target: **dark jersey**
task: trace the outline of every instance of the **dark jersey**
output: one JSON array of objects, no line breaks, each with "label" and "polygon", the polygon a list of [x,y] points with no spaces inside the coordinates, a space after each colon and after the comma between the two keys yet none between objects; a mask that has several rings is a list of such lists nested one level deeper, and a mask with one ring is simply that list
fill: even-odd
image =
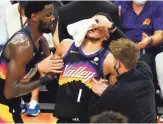
[{"label": "dark jersey", "polygon": [[[32,40],[30,32],[29,27],[26,27],[21,30],[15,33],[8,41],[5,45],[0,58],[0,103],[5,105],[9,106],[11,112],[12,114],[13,110],[15,111],[14,114],[16,114],[20,115],[21,110],[20,109],[20,101],[21,101],[20,97],[8,100],[5,98],[4,93],[5,80],[6,78],[7,66],[10,60],[9,60],[4,56],[4,52],[7,45],[12,39],[16,34],[23,34],[27,36],[30,40],[32,44],[33,48],[33,56],[32,58],[26,66],[26,75],[23,76],[21,82],[27,82],[34,79],[39,78],[40,75],[38,75],[37,70],[35,64],[39,62],[40,60],[44,58],[43,52],[42,49],[42,44],[40,40],[40,46],[39,50],[37,50],[34,44],[34,41]],[[17,71],[16,69],[15,71]]]},{"label": "dark jersey", "polygon": [[62,72],[60,75],[59,81],[59,85],[56,103],[55,110],[54,114],[59,117],[72,117],[87,118],[88,110],[87,111],[88,107],[89,100],[93,93],[91,89],[91,79],[94,77],[98,78],[103,77],[103,62],[105,58],[109,51],[102,48],[97,52],[95,54],[89,55],[85,55],[80,47],[75,47],[74,42],[63,59],[65,64]]}]

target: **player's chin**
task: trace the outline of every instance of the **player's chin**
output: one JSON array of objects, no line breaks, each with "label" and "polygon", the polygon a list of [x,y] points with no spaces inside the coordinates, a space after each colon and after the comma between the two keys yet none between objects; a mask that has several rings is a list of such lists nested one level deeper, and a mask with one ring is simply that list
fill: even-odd
[{"label": "player's chin", "polygon": [[53,30],[53,26],[50,26],[48,29],[50,34]]},{"label": "player's chin", "polygon": [[91,35],[92,39],[100,39],[100,36],[96,35],[92,35],[92,37]]},{"label": "player's chin", "polygon": [[47,28],[47,32],[51,33],[52,32],[54,28],[53,23],[51,26],[50,24]]}]

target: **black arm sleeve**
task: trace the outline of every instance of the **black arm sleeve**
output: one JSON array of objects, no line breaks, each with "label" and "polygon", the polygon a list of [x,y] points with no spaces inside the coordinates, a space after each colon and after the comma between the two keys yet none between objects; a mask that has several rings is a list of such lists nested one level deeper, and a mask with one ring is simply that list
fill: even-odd
[{"label": "black arm sleeve", "polygon": [[59,9],[59,19],[58,30],[59,40],[60,42],[64,39],[72,37],[68,34],[66,27],[68,26],[63,23],[65,18],[65,16],[64,18],[65,14],[62,15],[63,12],[61,11],[64,11],[62,7]]},{"label": "black arm sleeve", "polygon": [[9,99],[16,97],[22,96],[30,92],[36,88],[42,85],[44,85],[48,83],[52,80],[53,80],[53,78],[51,74],[47,74],[47,75],[43,77],[38,80],[31,81],[26,83],[19,82],[15,82],[15,83],[12,93],[8,94],[5,94],[6,98]]},{"label": "black arm sleeve", "polygon": [[[112,38],[113,40],[116,40],[120,38],[127,38],[127,36],[122,32],[124,31],[120,30],[117,26],[117,28],[112,34],[113,37]],[[114,38],[115,38],[116,39],[114,39]]]},{"label": "black arm sleeve", "polygon": [[55,91],[56,92],[58,88],[59,84],[58,86],[59,77],[57,76],[58,77],[52,80],[48,83],[45,85],[48,91]]}]

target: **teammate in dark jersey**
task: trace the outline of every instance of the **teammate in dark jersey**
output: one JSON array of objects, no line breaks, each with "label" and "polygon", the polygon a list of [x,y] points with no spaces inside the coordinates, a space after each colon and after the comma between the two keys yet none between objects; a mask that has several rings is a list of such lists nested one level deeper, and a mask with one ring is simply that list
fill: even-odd
[{"label": "teammate in dark jersey", "polygon": [[[92,95],[96,95],[91,91],[91,79],[94,77],[98,78],[103,77],[104,77],[109,74],[108,84],[114,84],[116,75],[116,74],[113,67],[113,57],[111,53],[107,50],[105,50],[102,46],[103,41],[108,39],[109,37],[110,32],[112,32],[116,30],[116,28],[111,28],[112,24],[105,16],[100,14],[101,15],[96,15],[92,18],[94,19],[99,23],[98,25],[94,25],[92,29],[88,31],[80,47],[76,47],[73,41],[68,39],[63,40],[59,46],[58,47],[55,54],[59,55],[59,56],[63,57],[64,63],[64,68],[60,74],[59,83],[59,85],[54,113],[55,117],[56,116],[59,118],[58,123],[61,122],[61,123],[66,122],[88,122],[88,106],[89,100]],[[102,27],[102,24],[108,26],[108,28],[106,27]],[[110,28],[113,30],[108,30]]]},{"label": "teammate in dark jersey", "polygon": [[[6,106],[2,108],[6,108],[9,107],[11,113],[12,113],[14,121],[21,124],[22,120],[20,114],[20,100],[21,100],[19,96],[21,96],[30,92],[41,85],[43,85],[52,79],[52,74],[47,72],[61,73],[60,69],[64,66],[61,59],[51,60],[52,55],[50,55],[48,44],[44,37],[42,37],[42,33],[51,33],[53,26],[54,19],[55,20],[53,15],[54,7],[52,3],[48,1],[29,1],[25,8],[25,13],[28,19],[28,26],[19,31],[15,33],[9,41],[5,45],[1,55],[0,68],[0,106]],[[2,112],[0,112],[0,120],[6,120],[3,118],[1,118],[4,110],[3,111],[1,107]],[[5,122],[10,122],[12,116]],[[40,74],[45,77],[38,78]]]}]

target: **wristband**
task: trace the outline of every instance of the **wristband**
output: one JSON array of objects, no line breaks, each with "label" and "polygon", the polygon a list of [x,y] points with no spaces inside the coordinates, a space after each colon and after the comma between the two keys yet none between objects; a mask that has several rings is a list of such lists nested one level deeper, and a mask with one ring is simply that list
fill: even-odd
[{"label": "wristband", "polygon": [[51,81],[47,75],[43,76],[45,77],[40,78],[40,82],[41,86],[46,84],[47,83]]},{"label": "wristband", "polygon": [[51,73],[46,74],[44,77],[40,78],[40,84],[43,85],[44,85],[52,81],[53,80],[57,79],[57,75],[55,73],[49,72]]}]

